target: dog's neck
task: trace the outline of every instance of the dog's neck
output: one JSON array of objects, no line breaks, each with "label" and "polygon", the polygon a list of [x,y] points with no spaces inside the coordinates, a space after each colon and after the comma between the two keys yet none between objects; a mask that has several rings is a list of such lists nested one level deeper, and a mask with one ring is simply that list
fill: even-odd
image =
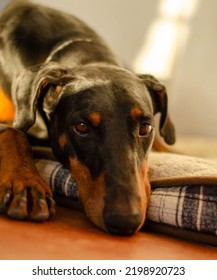
[{"label": "dog's neck", "polygon": [[112,52],[106,47],[102,41],[98,39],[94,39],[87,37],[78,37],[76,38],[71,38],[61,43],[54,47],[48,56],[45,62],[46,63],[53,61],[57,62],[64,67],[73,68],[77,66],[92,63],[97,63],[97,62],[115,65],[116,66],[121,66],[120,62]]},{"label": "dog's neck", "polygon": [[88,38],[73,38],[75,39],[70,39],[66,41],[63,42],[54,48],[50,53],[45,62],[47,63],[51,61],[54,57],[56,55],[60,52],[62,51],[71,45],[79,42],[92,43],[92,39]]}]

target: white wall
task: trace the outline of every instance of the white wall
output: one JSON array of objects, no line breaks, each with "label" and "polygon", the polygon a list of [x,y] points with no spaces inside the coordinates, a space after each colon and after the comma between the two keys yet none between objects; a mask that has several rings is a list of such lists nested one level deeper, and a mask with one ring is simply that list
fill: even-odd
[{"label": "white wall", "polygon": [[130,66],[140,46],[144,39],[144,34],[146,33],[150,23],[155,14],[155,7],[159,0],[92,0],[51,0],[53,1],[45,0],[32,0],[35,2],[45,4],[73,14],[83,20],[96,30],[107,42],[126,64]]},{"label": "white wall", "polygon": [[0,9],[1,9],[10,1],[7,0],[0,0]]},{"label": "white wall", "polygon": [[217,0],[209,0],[205,1],[201,0],[196,14],[191,23],[191,34],[185,51],[177,66],[173,79],[171,87],[172,96],[171,105],[171,110],[176,122],[180,134],[195,135],[200,135],[212,137],[217,137],[217,87],[216,89],[217,81],[217,13]]}]

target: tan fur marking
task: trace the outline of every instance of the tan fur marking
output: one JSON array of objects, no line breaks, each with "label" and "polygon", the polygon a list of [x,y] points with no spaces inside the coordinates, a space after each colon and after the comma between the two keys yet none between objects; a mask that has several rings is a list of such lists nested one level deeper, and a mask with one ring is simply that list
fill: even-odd
[{"label": "tan fur marking", "polygon": [[87,215],[94,224],[99,227],[106,230],[103,219],[104,199],[105,194],[104,177],[103,172],[96,180],[92,180],[90,172],[88,168],[77,160],[72,158],[69,158],[72,176],[77,183],[79,191],[79,195],[84,208]]},{"label": "tan fur marking", "polygon": [[148,167],[147,160],[144,160],[140,171],[136,173],[137,177],[137,182],[139,187],[139,191],[141,195],[141,208],[143,215],[143,221],[138,228],[137,231],[142,227],[144,223],[146,218],[146,214],[150,197],[150,191],[151,189],[147,174],[148,172]]},{"label": "tan fur marking", "polygon": [[141,109],[137,107],[135,107],[131,110],[130,114],[131,116],[134,120],[141,116],[143,113]]},{"label": "tan fur marking", "polygon": [[98,126],[100,124],[101,118],[100,114],[96,112],[91,112],[93,113],[90,113],[88,117],[91,122],[93,126]]}]

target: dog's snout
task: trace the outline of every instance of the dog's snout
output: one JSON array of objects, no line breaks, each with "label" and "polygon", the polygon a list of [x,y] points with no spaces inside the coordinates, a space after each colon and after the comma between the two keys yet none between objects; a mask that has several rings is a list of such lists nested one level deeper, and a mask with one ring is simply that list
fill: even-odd
[{"label": "dog's snout", "polygon": [[104,216],[104,221],[107,229],[110,233],[120,235],[130,235],[136,232],[142,221],[142,215],[141,213],[127,214],[107,213]]}]

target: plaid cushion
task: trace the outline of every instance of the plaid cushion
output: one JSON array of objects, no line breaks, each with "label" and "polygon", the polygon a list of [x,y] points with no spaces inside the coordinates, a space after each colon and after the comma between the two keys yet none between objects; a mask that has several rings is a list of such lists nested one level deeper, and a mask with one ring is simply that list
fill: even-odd
[{"label": "plaid cushion", "polygon": [[[150,203],[147,214],[147,219],[155,222],[174,226],[190,230],[217,235],[217,186],[191,185],[192,186],[166,187],[156,187],[152,189]],[[40,159],[36,161],[36,165],[41,175],[44,179],[51,187],[56,194],[76,200],[80,199],[76,183],[71,177],[69,170],[65,169],[60,163],[53,161]]]},{"label": "plaid cushion", "polygon": [[78,190],[76,183],[72,178],[68,169],[64,168],[59,162],[49,160],[39,159],[41,160],[36,160],[36,166],[40,174],[45,181],[52,189],[56,194],[68,197],[72,199],[78,200],[79,199],[79,195]]},{"label": "plaid cushion", "polygon": [[150,203],[147,214],[147,218],[152,221],[165,224],[172,225],[178,227],[212,234],[217,235],[217,186],[206,186],[189,186],[161,188],[156,188],[152,190],[151,198]]}]

